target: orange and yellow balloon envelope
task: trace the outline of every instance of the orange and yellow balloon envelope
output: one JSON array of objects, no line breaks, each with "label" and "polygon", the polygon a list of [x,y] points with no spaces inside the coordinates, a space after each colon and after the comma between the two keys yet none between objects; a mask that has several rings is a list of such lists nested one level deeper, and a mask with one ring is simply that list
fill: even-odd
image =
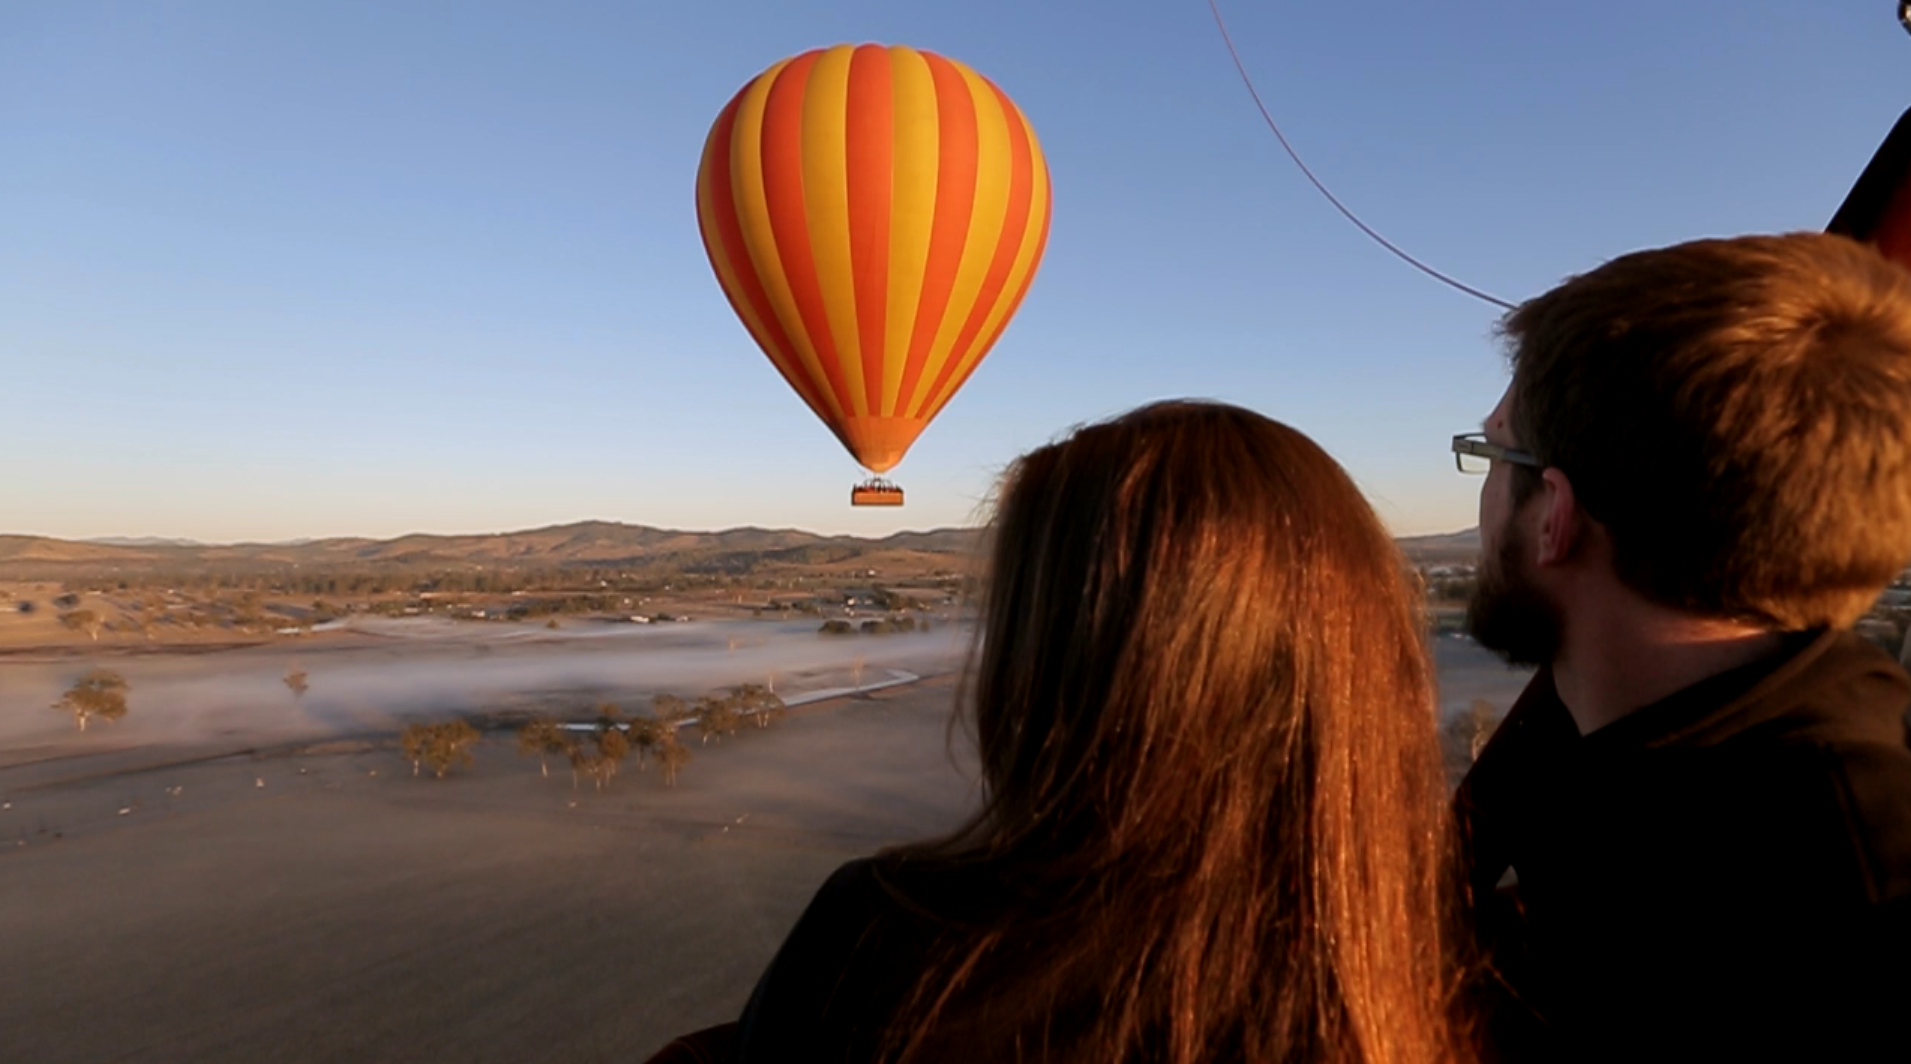
[{"label": "orange and yellow balloon envelope", "polygon": [[[904,46],[841,45],[780,61],[743,87],[719,114],[706,143],[697,181],[697,211],[705,249],[734,311],[783,377],[859,463],[878,475],[890,469],[974,371],[1018,308],[1040,264],[1051,218],[1048,166],[1028,121],[1003,91],[962,63]],[[900,502],[900,492],[885,484],[853,502]]]}]

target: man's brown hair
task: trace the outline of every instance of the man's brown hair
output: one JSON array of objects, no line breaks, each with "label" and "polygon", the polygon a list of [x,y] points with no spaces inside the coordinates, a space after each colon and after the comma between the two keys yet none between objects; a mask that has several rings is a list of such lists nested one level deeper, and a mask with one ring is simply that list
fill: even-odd
[{"label": "man's brown hair", "polygon": [[1512,426],[1523,447],[1567,476],[1583,509],[1609,531],[1618,578],[1656,603],[1786,631],[1852,624],[1911,556],[1911,275],[1856,241],[1817,233],[1697,241],[1620,257],[1516,308],[1502,324],[1514,366]]}]

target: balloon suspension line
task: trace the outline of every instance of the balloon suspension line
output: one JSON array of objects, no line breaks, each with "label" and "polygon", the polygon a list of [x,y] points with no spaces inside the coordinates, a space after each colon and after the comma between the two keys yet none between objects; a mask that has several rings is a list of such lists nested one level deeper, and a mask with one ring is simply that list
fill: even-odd
[{"label": "balloon suspension line", "polygon": [[1383,248],[1433,279],[1490,304],[1508,310],[1514,309],[1514,304],[1471,286],[1424,263],[1390,241],[1363,221],[1329,190],[1304,162],[1285,136],[1261,98],[1238,52],[1219,9],[1217,0],[1207,1],[1223,40],[1244,85],[1267,126],[1272,131],[1287,154],[1308,180],[1346,219]]}]

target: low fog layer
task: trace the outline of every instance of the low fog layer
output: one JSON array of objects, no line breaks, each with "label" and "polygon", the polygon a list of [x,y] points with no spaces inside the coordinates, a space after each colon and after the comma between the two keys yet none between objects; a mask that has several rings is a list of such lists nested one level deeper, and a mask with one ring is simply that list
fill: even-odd
[{"label": "low fog layer", "polygon": [[[824,637],[809,623],[711,622],[647,626],[571,622],[560,629],[407,619],[358,622],[350,633],[312,642],[198,654],[163,654],[52,661],[0,661],[0,749],[21,752],[82,742],[92,747],[169,743],[242,745],[388,733],[412,719],[458,713],[537,712],[578,718],[601,700],[617,702],[626,713],[646,712],[655,693],[668,692],[688,697],[747,682],[768,684],[788,699],[810,692],[950,671],[961,666],[970,630],[950,625],[927,633]],[[1436,641],[1443,715],[1454,715],[1483,698],[1503,713],[1527,678],[1468,641],[1443,637]],[[121,672],[131,686],[129,716],[77,736],[71,719],[51,707],[65,688],[95,663]],[[283,681],[293,668],[305,671],[309,690],[299,697]]]},{"label": "low fog layer", "polygon": [[[168,654],[41,662],[0,662],[0,749],[37,746],[72,736],[74,723],[51,707],[64,689],[93,664],[113,668],[130,683],[130,714],[120,722],[92,725],[115,743],[228,741],[246,743],[365,734],[393,729],[408,719],[453,713],[574,710],[616,700],[627,713],[648,711],[651,696],[664,691],[688,697],[745,682],[768,684],[787,697],[822,688],[882,683],[897,673],[934,674],[956,668],[966,649],[966,631],[951,625],[931,632],[824,637],[810,623],[714,622],[648,626],[574,623],[555,629],[406,619],[364,622],[337,639],[200,654]],[[297,696],[283,680],[295,668],[307,673],[308,692]]]}]

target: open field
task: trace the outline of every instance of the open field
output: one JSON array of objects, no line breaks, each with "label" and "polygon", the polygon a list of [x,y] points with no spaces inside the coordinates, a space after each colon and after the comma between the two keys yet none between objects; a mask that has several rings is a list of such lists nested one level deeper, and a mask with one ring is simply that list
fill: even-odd
[{"label": "open field", "polygon": [[942,743],[951,691],[940,681],[821,704],[774,727],[701,748],[675,789],[664,789],[655,772],[625,771],[608,791],[574,790],[562,771],[547,779],[502,741],[486,741],[474,767],[441,780],[414,779],[392,749],[334,745],[335,753],[283,750],[194,762],[192,749],[120,755],[112,765],[87,758],[0,770],[10,808],[0,811],[0,1024],[10,1061],[640,1060],[675,1032],[731,1018],[814,888],[844,859],[954,824],[972,793]]},{"label": "open field", "polygon": [[[487,625],[414,618],[374,622],[288,657],[284,645],[104,658],[131,681],[131,714],[81,733],[47,704],[86,661],[49,653],[0,660],[0,1057],[34,1062],[193,1061],[640,1060],[675,1033],[734,1017],[761,969],[816,887],[841,861],[954,825],[975,798],[963,738],[947,743],[960,631],[824,639],[805,622],[744,621],[662,625]],[[931,679],[808,704],[777,725],[706,745],[689,735],[693,758],[674,789],[629,765],[602,793],[515,751],[508,732],[493,732],[477,747],[476,763],[441,780],[414,777],[392,740],[406,720],[584,712],[606,697],[640,710],[655,692],[685,693],[772,676],[787,696],[921,675]],[[1484,697],[1503,710],[1523,678],[1461,639],[1436,640],[1449,713]],[[301,697],[282,682],[289,664],[308,670],[311,688]]]}]

